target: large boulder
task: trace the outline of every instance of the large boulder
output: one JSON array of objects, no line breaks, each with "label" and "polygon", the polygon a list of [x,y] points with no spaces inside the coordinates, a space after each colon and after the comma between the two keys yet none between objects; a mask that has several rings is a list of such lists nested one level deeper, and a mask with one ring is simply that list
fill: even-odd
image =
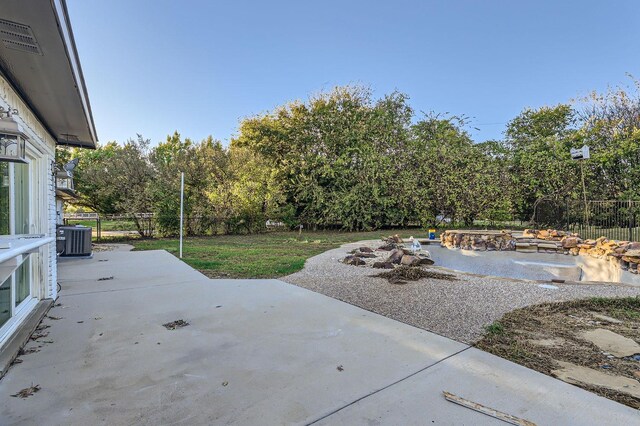
[{"label": "large boulder", "polygon": [[562,241],[562,247],[566,249],[577,247],[581,240],[579,238],[575,237],[564,237]]},{"label": "large boulder", "polygon": [[392,263],[388,262],[383,262],[379,261],[373,263],[372,267],[378,269],[394,269],[394,265]]},{"label": "large boulder", "polygon": [[404,255],[401,259],[400,263],[403,265],[410,266],[417,266],[421,264],[421,260],[418,256],[412,255]]},{"label": "large boulder", "polygon": [[394,264],[400,264],[402,258],[405,254],[403,250],[401,249],[395,249],[390,252],[389,256],[386,261],[387,262]]}]

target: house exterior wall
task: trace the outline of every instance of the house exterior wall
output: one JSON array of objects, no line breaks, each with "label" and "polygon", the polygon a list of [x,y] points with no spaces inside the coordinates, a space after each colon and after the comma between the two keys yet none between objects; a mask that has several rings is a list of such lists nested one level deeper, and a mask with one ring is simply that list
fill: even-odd
[{"label": "house exterior wall", "polygon": [[[21,124],[29,138],[27,144],[27,152],[31,160],[29,169],[31,194],[29,207],[31,211],[31,224],[29,233],[36,234],[43,234],[56,237],[55,181],[53,177],[55,165],[55,152],[56,142],[31,110],[13,89],[7,80],[0,73],[0,107],[18,109],[18,114],[13,118]],[[57,298],[57,275],[55,242],[41,247],[36,255],[32,255],[32,275],[35,287],[32,287],[32,295],[38,299]]]}]

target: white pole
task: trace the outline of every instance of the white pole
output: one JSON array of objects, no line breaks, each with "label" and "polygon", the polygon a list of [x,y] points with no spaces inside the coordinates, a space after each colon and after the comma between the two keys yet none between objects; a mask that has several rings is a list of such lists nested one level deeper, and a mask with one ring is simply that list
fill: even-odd
[{"label": "white pole", "polygon": [[183,253],[183,222],[184,200],[184,172],[181,172],[181,182],[180,205],[180,242],[179,255],[180,259],[182,259]]}]

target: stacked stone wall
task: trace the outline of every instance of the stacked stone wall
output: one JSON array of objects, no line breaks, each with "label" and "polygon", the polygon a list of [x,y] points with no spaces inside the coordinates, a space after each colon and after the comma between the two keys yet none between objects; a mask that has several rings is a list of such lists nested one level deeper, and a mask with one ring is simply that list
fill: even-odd
[{"label": "stacked stone wall", "polygon": [[440,236],[441,245],[448,248],[457,248],[465,250],[488,251],[516,251],[526,253],[546,253],[588,256],[612,262],[621,269],[635,274],[639,272],[640,256],[640,242],[636,242],[612,240],[602,237],[595,239],[583,239],[577,234],[553,229],[541,230],[527,229],[520,233],[507,230],[499,231],[451,230],[442,232]]}]

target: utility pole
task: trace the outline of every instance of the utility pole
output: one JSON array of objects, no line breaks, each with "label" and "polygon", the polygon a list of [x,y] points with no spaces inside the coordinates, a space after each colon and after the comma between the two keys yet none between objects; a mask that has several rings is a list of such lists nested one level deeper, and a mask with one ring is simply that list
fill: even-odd
[{"label": "utility pole", "polygon": [[587,201],[586,190],[585,180],[584,173],[583,161],[580,162],[580,163],[583,194],[585,213],[585,218],[586,226],[590,225],[589,224],[589,214]]}]

